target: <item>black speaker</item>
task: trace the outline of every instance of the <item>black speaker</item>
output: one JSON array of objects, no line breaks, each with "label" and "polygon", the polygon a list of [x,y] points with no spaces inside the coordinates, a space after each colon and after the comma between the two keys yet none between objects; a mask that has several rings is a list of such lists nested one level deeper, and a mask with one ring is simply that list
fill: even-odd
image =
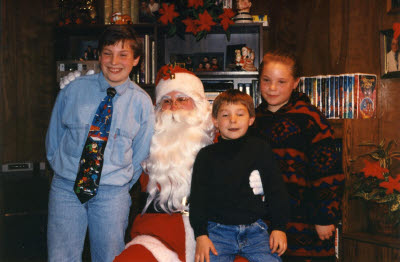
[{"label": "black speaker", "polygon": [[0,173],[0,261],[47,261],[46,237],[47,217],[47,210],[50,178],[42,172],[38,170],[22,171],[4,172]]}]

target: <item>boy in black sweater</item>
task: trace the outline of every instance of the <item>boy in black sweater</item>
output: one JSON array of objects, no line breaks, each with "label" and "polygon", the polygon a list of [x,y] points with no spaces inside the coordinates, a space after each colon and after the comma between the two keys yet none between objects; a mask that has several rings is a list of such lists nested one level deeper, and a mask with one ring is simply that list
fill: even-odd
[{"label": "boy in black sweater", "polygon": [[[255,117],[255,112],[252,98],[248,95],[237,90],[229,89],[218,96],[213,103],[212,116],[215,127],[219,129],[221,135],[216,144],[210,145],[200,150],[194,163],[191,189],[189,218],[196,238],[196,249],[195,262],[212,261],[233,261],[237,254],[251,261],[281,261],[280,256],[286,251],[287,243],[285,229],[289,213],[289,203],[287,191],[269,145],[263,141],[246,134],[249,126],[253,124]],[[266,201],[254,193],[249,185],[249,177],[251,173],[260,176]],[[271,223],[271,236],[267,231],[267,226],[261,218],[268,218]]]}]

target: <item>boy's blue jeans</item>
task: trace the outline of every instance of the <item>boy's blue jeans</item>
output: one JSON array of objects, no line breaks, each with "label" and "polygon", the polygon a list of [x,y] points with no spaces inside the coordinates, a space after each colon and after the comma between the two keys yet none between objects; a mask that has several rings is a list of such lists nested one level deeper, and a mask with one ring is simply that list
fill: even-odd
[{"label": "boy's blue jeans", "polygon": [[96,196],[84,204],[80,202],[73,190],[74,182],[62,178],[56,175],[53,179],[50,191],[49,205],[47,241],[48,245],[48,262],[81,262],[87,227],[89,230],[91,262],[110,262],[123,251],[125,246],[124,237],[128,222],[128,218],[131,202],[131,198],[129,192],[129,184],[122,186],[113,186],[101,185]]},{"label": "boy's blue jeans", "polygon": [[251,262],[282,262],[281,258],[276,253],[272,254],[269,245],[269,235],[267,231],[267,226],[261,219],[249,225],[225,225],[212,222],[208,222],[208,232],[210,240],[212,241],[218,253],[218,257],[210,252],[210,262],[230,262],[234,261],[235,256],[239,255],[245,258]]}]

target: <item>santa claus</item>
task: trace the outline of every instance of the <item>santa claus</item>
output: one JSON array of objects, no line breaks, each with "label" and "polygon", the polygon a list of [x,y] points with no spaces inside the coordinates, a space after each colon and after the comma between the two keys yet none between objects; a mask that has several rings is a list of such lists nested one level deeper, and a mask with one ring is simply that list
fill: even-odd
[{"label": "santa claus", "polygon": [[[152,139],[149,158],[142,164],[147,174],[141,174],[140,183],[147,193],[147,200],[142,214],[138,215],[134,221],[130,234],[133,239],[126,245],[126,249],[113,260],[117,262],[140,261],[178,262],[176,261],[189,262],[194,261],[195,248],[196,244],[193,231],[189,222],[187,200],[190,194],[190,186],[193,163],[198,152],[201,148],[213,142],[215,133],[211,118],[211,107],[205,96],[203,85],[199,78],[191,72],[179,67],[165,66],[158,72],[156,90],[156,116],[155,133]],[[255,187],[261,187],[256,182]]]},{"label": "santa claus", "polygon": [[214,130],[211,119],[210,105],[205,96],[202,81],[191,72],[179,67],[165,66],[159,72],[157,78],[158,82],[156,86],[156,121],[155,130],[150,149],[150,157],[142,164],[148,176],[142,175],[140,180],[143,186],[148,179],[147,188],[148,197],[142,214],[137,216],[132,226],[131,233],[132,240],[127,244],[124,252],[117,257],[114,261],[194,261],[195,243],[194,235],[187,216],[188,208],[187,199],[189,195],[191,179],[192,168],[196,155],[201,148],[213,142]]}]

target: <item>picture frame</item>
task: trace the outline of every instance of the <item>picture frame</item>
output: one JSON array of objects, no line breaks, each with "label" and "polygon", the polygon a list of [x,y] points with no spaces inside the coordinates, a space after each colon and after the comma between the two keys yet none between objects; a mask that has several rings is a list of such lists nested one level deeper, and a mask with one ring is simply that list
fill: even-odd
[{"label": "picture frame", "polygon": [[194,60],[194,65],[195,69],[194,70],[195,72],[216,71],[223,71],[225,70],[224,65],[224,53],[222,52],[208,52],[206,53],[195,53]]},{"label": "picture frame", "polygon": [[[98,40],[85,37],[81,37],[80,36],[76,37],[71,37],[69,45],[70,49],[69,48],[68,58],[71,59],[84,61],[89,60],[98,60],[98,55],[97,51],[98,47]],[[88,56],[89,57],[85,57],[85,52],[89,51]],[[95,49],[96,54],[94,55],[93,53]]]},{"label": "picture frame", "polygon": [[400,0],[387,0],[387,13],[392,14],[399,13],[400,11]]},{"label": "picture frame", "polygon": [[[190,71],[196,72],[215,71],[224,71],[224,52],[209,52],[207,53],[201,53],[183,54],[179,54],[171,53],[170,56],[169,63],[175,65],[188,69]],[[206,69],[206,63],[209,63],[209,69]],[[208,57],[208,62],[203,60]]]},{"label": "picture frame", "polygon": [[174,53],[170,55],[170,58],[169,63],[175,65],[179,66],[186,69],[190,71],[194,71],[194,55],[192,54],[176,54]]},{"label": "picture frame", "polygon": [[396,41],[398,53],[397,58],[393,51],[391,46],[393,39],[393,30],[389,29],[380,31],[380,49],[381,71],[381,78],[400,78],[400,50],[399,39]]}]

